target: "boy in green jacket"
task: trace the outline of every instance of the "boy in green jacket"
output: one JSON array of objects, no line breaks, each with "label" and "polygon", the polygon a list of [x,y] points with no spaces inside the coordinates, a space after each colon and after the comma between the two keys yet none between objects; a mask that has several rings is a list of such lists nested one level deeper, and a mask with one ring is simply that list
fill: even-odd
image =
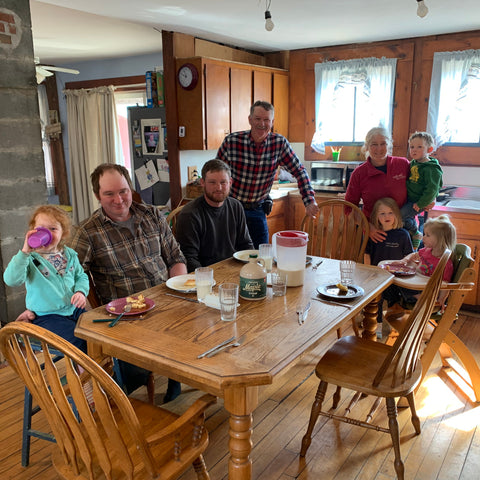
[{"label": "boy in green jacket", "polygon": [[437,159],[427,156],[434,151],[434,142],[433,138],[429,133],[423,132],[416,132],[409,137],[409,149],[412,159],[410,165],[410,174],[407,180],[407,188],[408,200],[401,209],[404,228],[408,230],[412,238],[413,249],[417,250],[423,237],[422,233],[419,231],[415,217],[427,207],[434,202],[442,185],[442,170]]}]

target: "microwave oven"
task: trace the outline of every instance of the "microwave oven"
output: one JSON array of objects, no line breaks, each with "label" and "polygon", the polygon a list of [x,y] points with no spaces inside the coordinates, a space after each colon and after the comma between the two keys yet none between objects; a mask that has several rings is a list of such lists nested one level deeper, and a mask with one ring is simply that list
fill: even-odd
[{"label": "microwave oven", "polygon": [[358,161],[320,161],[311,163],[311,185],[315,191],[336,192],[345,192],[347,188],[350,177],[356,167],[363,163]]}]

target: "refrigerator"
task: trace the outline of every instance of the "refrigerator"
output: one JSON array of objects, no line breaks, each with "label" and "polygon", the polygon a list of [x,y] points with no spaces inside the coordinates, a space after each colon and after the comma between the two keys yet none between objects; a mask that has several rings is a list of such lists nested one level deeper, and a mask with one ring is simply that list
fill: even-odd
[{"label": "refrigerator", "polygon": [[134,187],[145,203],[155,205],[166,205],[170,197],[170,191],[166,126],[166,118],[165,107],[150,108],[146,107],[128,107],[127,112],[129,135],[130,151],[133,169]]}]

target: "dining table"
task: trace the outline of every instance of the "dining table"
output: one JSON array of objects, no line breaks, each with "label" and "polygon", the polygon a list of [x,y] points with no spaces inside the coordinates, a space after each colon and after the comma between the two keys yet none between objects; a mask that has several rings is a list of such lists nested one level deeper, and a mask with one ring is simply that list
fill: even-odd
[{"label": "dining table", "polygon": [[[317,293],[325,286],[333,286],[340,281],[339,260],[313,257],[306,266],[303,286],[288,287],[285,296],[273,296],[271,287],[267,288],[267,298],[255,301],[239,299],[236,322],[221,321],[220,310],[196,301],[196,294],[172,290],[166,283],[140,292],[155,306],[139,317],[125,316],[111,329],[106,322],[93,322],[94,319],[111,317],[105,305],[89,311],[80,316],[74,335],[87,340],[89,355],[98,361],[105,356],[113,356],[222,398],[230,416],[228,447],[229,451],[228,478],[232,480],[248,480],[252,478],[252,435],[253,413],[258,404],[259,390],[262,386],[271,384],[305,354],[328,336],[363,312],[363,325],[369,338],[375,339],[377,307],[382,291],[392,283],[394,275],[377,267],[360,264],[356,265],[353,284],[360,287],[357,295],[349,299],[333,298]],[[229,258],[213,265],[215,285],[213,294],[219,285],[226,282],[239,283],[239,272],[244,263],[234,258]],[[232,337],[242,338],[241,346],[229,348],[211,357],[198,358],[198,355]],[[300,322],[297,312],[299,306],[308,311]]]}]

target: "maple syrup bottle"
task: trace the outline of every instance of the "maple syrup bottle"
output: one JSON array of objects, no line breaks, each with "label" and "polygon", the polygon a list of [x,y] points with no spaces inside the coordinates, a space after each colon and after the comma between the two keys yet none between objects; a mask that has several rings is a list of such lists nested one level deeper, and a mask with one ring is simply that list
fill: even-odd
[{"label": "maple syrup bottle", "polygon": [[256,254],[250,254],[248,263],[241,268],[240,273],[240,286],[239,293],[241,298],[248,300],[261,300],[266,297],[267,285],[267,273],[265,269],[265,264],[263,259],[259,259]]}]

